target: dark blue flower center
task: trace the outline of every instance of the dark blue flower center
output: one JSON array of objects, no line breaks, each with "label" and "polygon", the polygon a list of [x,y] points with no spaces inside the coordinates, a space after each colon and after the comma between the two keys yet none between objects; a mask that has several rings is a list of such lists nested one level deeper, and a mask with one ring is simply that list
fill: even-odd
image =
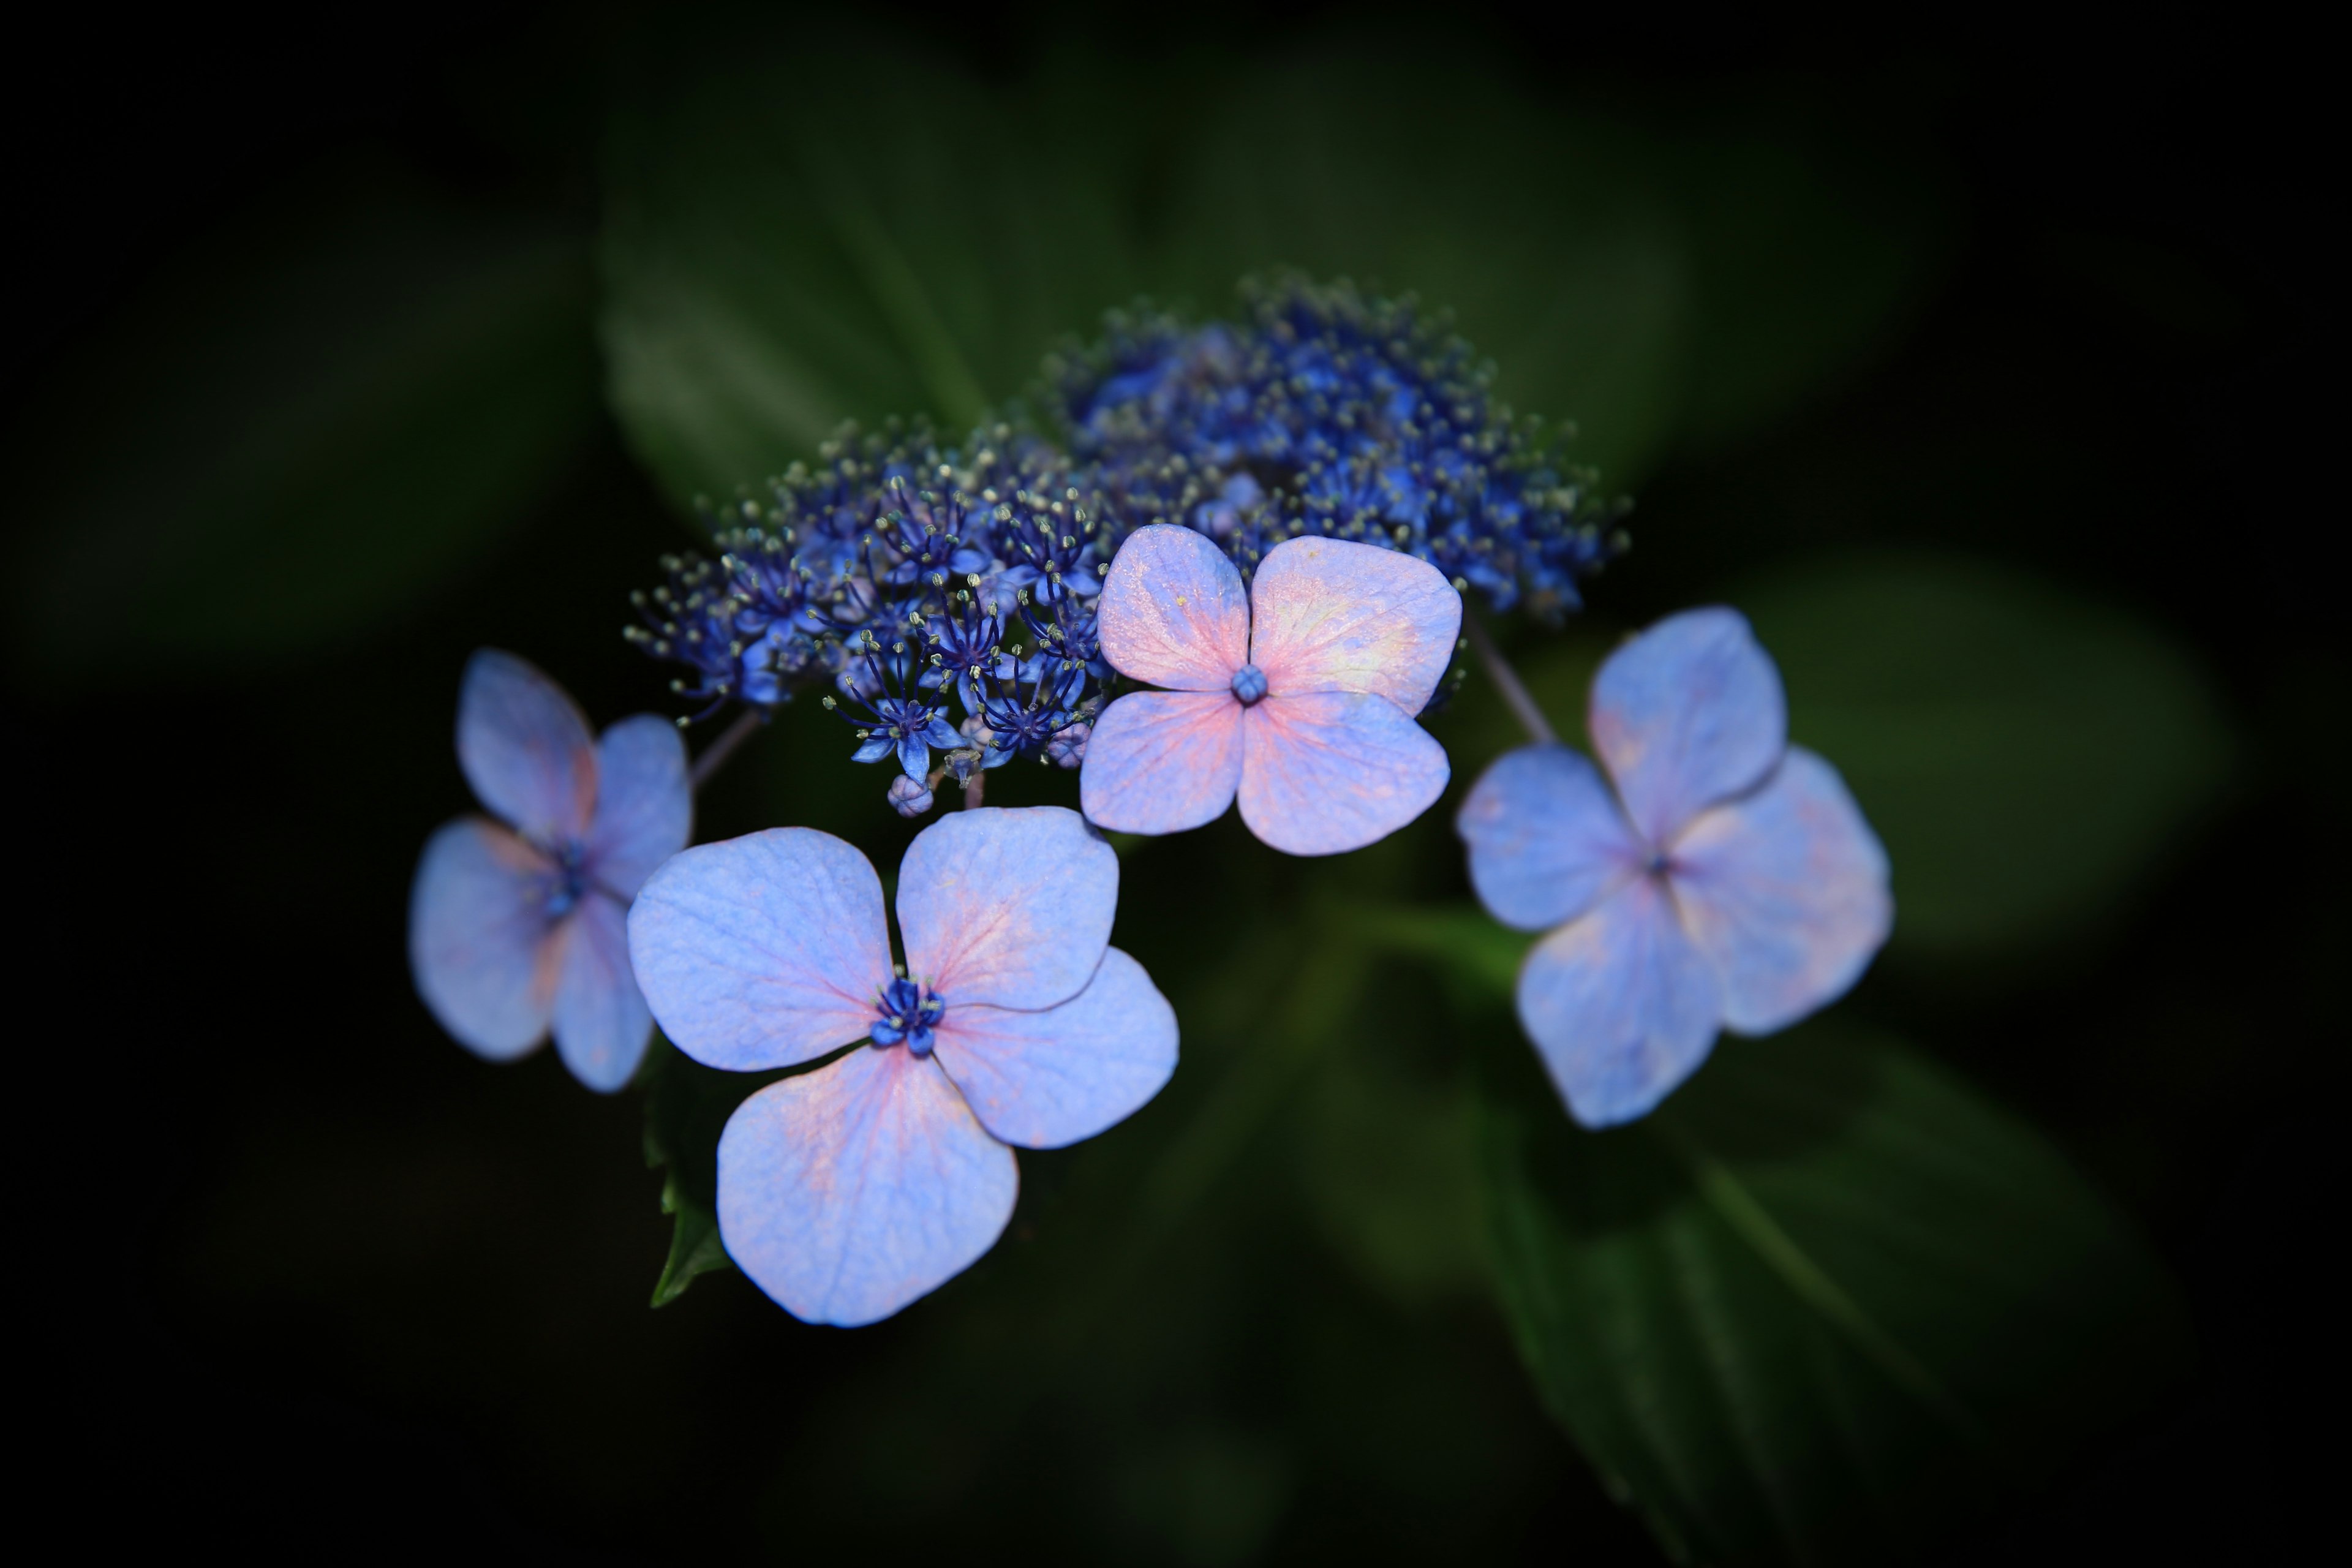
[{"label": "dark blue flower center", "polygon": [[895,978],[880,989],[877,1000],[877,1017],[869,1034],[875,1046],[887,1047],[904,1043],[916,1057],[929,1056],[933,1047],[934,1030],[944,1014],[944,1002],[926,986],[905,978]]},{"label": "dark blue flower center", "polygon": [[578,846],[564,847],[556,857],[556,867],[547,879],[543,910],[548,920],[560,919],[575,908],[588,889],[583,864],[583,853]]},{"label": "dark blue flower center", "polygon": [[1252,663],[1244,665],[1234,674],[1231,683],[1231,689],[1237,700],[1245,706],[1255,705],[1266,695],[1268,689],[1267,679],[1259,668]]}]

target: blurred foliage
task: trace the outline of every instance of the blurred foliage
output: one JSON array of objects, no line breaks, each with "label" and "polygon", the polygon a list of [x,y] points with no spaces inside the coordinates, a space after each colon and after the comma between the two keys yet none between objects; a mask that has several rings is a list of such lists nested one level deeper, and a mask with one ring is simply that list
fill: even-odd
[{"label": "blurred foliage", "polygon": [[1760,99],[1672,134],[1629,112],[1559,113],[1522,96],[1486,54],[1452,37],[1401,38],[1205,70],[1184,58],[1113,71],[1085,57],[1050,53],[1018,84],[982,85],[947,67],[850,41],[791,44],[794,92],[766,91],[779,45],[747,23],[740,37],[652,37],[611,140],[603,322],[614,403],[637,450],[676,498],[728,494],[803,456],[841,419],[927,414],[956,430],[1029,386],[1045,351],[1140,293],[1208,313],[1228,310],[1239,277],[1285,264],[1419,295],[1499,362],[1497,389],[1520,409],[1578,423],[1577,458],[1632,485],[1677,440],[1720,441],[1780,418],[1878,345],[1932,279],[1953,226],[1953,201],[1932,168],[1858,156],[1787,106]]},{"label": "blurred foliage", "polygon": [[2210,679],[2189,652],[2125,611],[2070,595],[2016,569],[1959,557],[1817,562],[1732,591],[1782,668],[1790,696],[1791,737],[1834,761],[1888,847],[1897,907],[1893,952],[1942,960],[2000,955],[2063,936],[2112,911],[2147,875],[2231,775],[2235,746]]},{"label": "blurred foliage", "polygon": [[1543,1396],[1619,1497],[1640,1508],[1677,1560],[1749,1563],[1882,1562],[1913,1556],[2006,1491],[2041,1481],[2124,1408],[2179,1371],[2186,1318],[2156,1259],[2045,1140],[1906,1045],[1829,1016],[1766,1040],[1725,1039],[1695,1080],[1646,1121],[1596,1134],[1570,1125],[1501,1008],[1526,940],[1470,911],[1385,910],[1365,921],[1378,942],[1443,963],[1479,1052],[1478,1153],[1499,1297]]},{"label": "blurred foliage", "polygon": [[581,236],[504,212],[469,210],[403,171],[372,161],[321,168],[295,197],[225,223],[182,255],[108,329],[62,366],[41,408],[11,437],[9,461],[29,489],[11,619],[19,667],[51,684],[150,682],[352,642],[511,530],[596,428],[588,258]]}]

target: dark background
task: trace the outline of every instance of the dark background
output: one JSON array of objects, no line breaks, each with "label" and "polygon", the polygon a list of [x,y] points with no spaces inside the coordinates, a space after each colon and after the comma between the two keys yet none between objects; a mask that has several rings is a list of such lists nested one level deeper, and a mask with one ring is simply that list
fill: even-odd
[{"label": "dark background", "polygon": [[[344,1543],[621,1562],[856,1542],[853,1523],[807,1521],[803,1491],[832,1486],[812,1410],[896,1364],[901,1324],[848,1337],[798,1329],[726,1274],[656,1315],[641,1305],[667,1240],[632,1100],[578,1094],[550,1056],[494,1070],[447,1044],[413,999],[401,957],[405,879],[426,831],[467,804],[445,742],[457,669],[484,642],[529,650],[602,719],[663,702],[662,679],[614,635],[655,555],[688,537],[608,426],[493,552],[362,643],[242,674],[152,677],[91,689],[18,670],[4,721],[32,845],[17,902],[33,937],[19,986],[19,1285],[41,1318],[16,1375],[40,1389],[45,1500],[86,1536],[344,1554]],[[2119,930],[2054,972],[1912,1013],[1911,1030],[2045,1128],[2145,1226],[2189,1290],[2201,1345],[2198,1371],[2033,1498],[1951,1547],[1956,1561],[2277,1556],[2326,1484],[2300,1415],[2322,1364],[2320,1157],[2338,1117],[2344,702],[2338,580],[2319,556],[2342,511],[2332,480],[2341,266],[2316,46],[2228,14],[2164,11],[2097,33],[2032,16],[1953,34],[1872,35],[1690,11],[1635,22],[1549,7],[1485,9],[1532,81],[1689,97],[1765,78],[1903,96],[1962,182],[1967,231],[1936,296],[1866,372],[1766,437],[1666,462],[1638,496],[1635,552],[1601,589],[1621,625],[1693,601],[1713,580],[1804,547],[1864,541],[1966,545],[2134,608],[2202,654],[2253,761]],[[614,14],[402,5],[311,17],[58,18],[19,46],[5,109],[20,324],[5,347],[11,426],[37,426],[46,389],[125,300],[223,218],[279,198],[334,152],[374,148],[466,197],[593,222],[598,117]],[[1655,1551],[1544,1419],[1489,1315],[1466,1306],[1402,1316],[1362,1296],[1266,1217],[1260,1246],[1321,1304],[1315,1336],[1441,1369],[1457,1405],[1402,1420],[1475,1426],[1498,1479],[1470,1494],[1402,1485],[1349,1452],[1351,1415],[1302,1403],[1268,1417],[1291,1434],[1292,1500],[1265,1553],[1652,1561]],[[1022,1498],[971,1504],[921,1479],[979,1463],[912,1429],[855,1464],[909,1474],[904,1504],[875,1491],[869,1552],[921,1544],[1090,1556],[1123,1550],[1116,1524],[1090,1536],[1046,1474]],[[892,7],[886,18],[982,73],[1010,71],[1059,28],[1083,27],[1109,58],[1160,48],[1176,28],[1238,51],[1349,25],[1340,7],[1199,8],[1105,26],[1034,9]],[[703,836],[761,825],[762,773],[744,767],[704,802]],[[1212,1347],[1203,1377],[1244,1385],[1270,1373]],[[1013,1414],[953,1440],[984,1451],[1017,1429]],[[2083,266],[2083,235],[2126,265]]]}]

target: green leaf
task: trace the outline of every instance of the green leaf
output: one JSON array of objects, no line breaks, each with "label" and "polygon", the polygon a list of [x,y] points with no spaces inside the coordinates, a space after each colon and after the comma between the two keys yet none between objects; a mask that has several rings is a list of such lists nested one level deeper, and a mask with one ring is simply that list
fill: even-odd
[{"label": "green leaf", "polygon": [[840,44],[793,47],[790,91],[777,90],[772,45],[749,38],[680,58],[671,79],[649,87],[614,123],[606,165],[608,223],[601,251],[611,400],[637,451],[674,496],[726,495],[805,456],[843,420],[927,416],[959,432],[1029,384],[1048,347],[1130,297],[1137,284],[1113,219],[1118,202],[1062,103],[990,93],[959,73],[915,58]]},{"label": "green leaf", "polygon": [[661,1201],[662,1211],[674,1216],[673,1241],[650,1301],[656,1309],[675,1300],[700,1274],[732,1267],[720,1240],[715,1214],[716,1148],[728,1120],[745,1098],[782,1075],[721,1072],[696,1063],[662,1037],[657,1037],[638,1079],[646,1090],[645,1152],[648,1167],[667,1168]]},{"label": "green leaf", "polygon": [[1781,668],[1789,696],[1792,737],[1836,764],[1888,848],[1897,911],[1891,950],[1937,957],[1985,955],[2050,939],[2119,907],[2229,779],[2235,746],[2209,678],[2189,653],[2126,613],[2076,598],[2014,570],[1964,560],[1893,559],[1843,561],[1775,577],[1732,595]]},{"label": "green leaf", "polygon": [[1596,1135],[1573,1127],[1524,1047],[1496,1048],[1479,1129],[1491,1238],[1503,1304],[1541,1394],[1619,1497],[1632,1500],[1677,1559],[1739,1563],[1877,1563],[1909,1556],[1947,1538],[1994,1496],[2044,1478],[2179,1364],[2183,1319],[2161,1269],[2123,1223],[2040,1136],[1902,1043],[1822,1020],[1766,1041],[1725,1040],[1704,1070],[1649,1121]]},{"label": "green leaf", "polygon": [[1952,208],[1941,184],[1907,163],[1860,168],[1776,105],[1751,105],[1678,141],[1645,130],[1636,113],[1566,112],[1518,91],[1486,52],[1445,37],[1335,47],[1286,58],[1121,62],[1115,73],[1075,54],[1049,56],[1016,86],[985,86],[922,58],[865,47],[745,34],[663,50],[610,140],[604,329],[613,403],[638,451],[675,496],[724,495],[807,454],[841,419],[928,415],[958,427],[1028,386],[1045,350],[1141,289],[1206,314],[1229,311],[1241,276],[1287,266],[1419,295],[1499,362],[1497,393],[1520,409],[1580,425],[1575,458],[1629,486],[1691,425],[1712,440],[1776,417],[1883,340],[1932,273]]},{"label": "green leaf", "polygon": [[14,616],[18,658],[48,679],[152,679],[157,672],[245,663],[355,638],[500,536],[560,475],[598,419],[585,245],[564,231],[473,213],[382,173],[328,169],[318,181],[326,193],[233,225],[166,264],[158,282],[58,375],[11,458],[30,489]]}]

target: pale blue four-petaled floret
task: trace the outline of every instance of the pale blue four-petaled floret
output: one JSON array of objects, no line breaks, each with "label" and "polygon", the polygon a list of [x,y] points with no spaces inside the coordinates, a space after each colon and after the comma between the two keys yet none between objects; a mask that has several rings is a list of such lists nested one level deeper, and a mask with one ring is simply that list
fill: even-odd
[{"label": "pale blue four-petaled floret", "polygon": [[1777,669],[1735,611],[1708,608],[1674,616],[1629,642],[1608,660],[1594,681],[1588,723],[1606,773],[1560,744],[1529,746],[1504,755],[1477,782],[1458,815],[1474,886],[1489,912],[1507,926],[1550,932],[1529,952],[1517,983],[1518,1015],[1578,1121],[1597,1128],[1644,1116],[1702,1063],[1720,1029],[1758,1036],[1783,1028],[1846,992],[1886,939],[1893,911],[1885,852],[1832,766],[1787,741],[1785,700]]},{"label": "pale blue four-petaled floret", "polygon": [[718,1149],[718,1218],[728,1254],[766,1293],[801,1320],[849,1326],[885,1319],[954,1276],[989,1249],[1010,1219],[1018,1184],[1013,1146],[1055,1148],[1096,1135],[1141,1107],[1173,1074],[1179,1039],[1174,1014],[1139,963],[1108,943],[1118,891],[1118,857],[1074,812],[1045,807],[958,811],[917,835],[901,863],[896,903],[907,963],[893,965],[879,878],[861,852],[812,828],[779,828],[685,851],[647,881],[629,916],[630,953],[656,1019],[681,1051],[712,1068],[751,1071],[798,1066],[866,1041],[822,1068],[773,1083],[748,1099],[730,1120]]},{"label": "pale blue four-petaled floret", "polygon": [[446,824],[427,842],[412,890],[409,942],[413,976],[428,1008],[456,1039],[487,1059],[508,1060],[530,1052],[552,1033],[559,1055],[576,1079],[598,1092],[614,1092],[633,1078],[649,1040],[653,1022],[630,972],[625,921],[629,901],[656,867],[687,844],[693,813],[684,748],[672,721],[649,714],[621,721],[596,738],[569,695],[517,656],[485,648],[470,659],[462,682],[456,742],[461,766],[477,796],[498,820],[470,816]]}]

